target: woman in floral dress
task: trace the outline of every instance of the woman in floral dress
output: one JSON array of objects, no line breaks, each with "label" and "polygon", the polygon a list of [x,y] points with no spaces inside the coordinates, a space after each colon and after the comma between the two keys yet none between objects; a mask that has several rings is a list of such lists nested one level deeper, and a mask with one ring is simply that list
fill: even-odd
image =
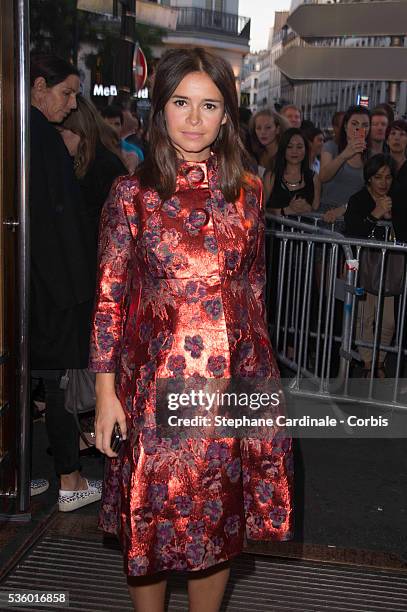
[{"label": "woman in floral dress", "polygon": [[[134,176],[116,181],[102,215],[99,251],[100,268],[91,347],[90,368],[97,373],[96,446],[108,456],[100,523],[103,529],[120,535],[134,610],[160,612],[164,609],[167,570],[189,570],[188,586],[191,612],[218,611],[229,574],[229,560],[242,551],[244,537],[260,540],[288,540],[292,535],[292,465],[291,442],[281,430],[267,439],[207,436],[202,438],[160,437],[155,428],[155,396],[157,379],[181,378],[192,381],[258,377],[278,385],[279,376],[268,337],[263,292],[265,281],[264,230],[261,181],[243,171],[243,148],[239,138],[237,97],[233,72],[227,62],[200,49],[178,49],[169,51],[158,64],[152,98],[150,156]],[[110,448],[111,434],[116,421],[126,439],[117,456]]]}]

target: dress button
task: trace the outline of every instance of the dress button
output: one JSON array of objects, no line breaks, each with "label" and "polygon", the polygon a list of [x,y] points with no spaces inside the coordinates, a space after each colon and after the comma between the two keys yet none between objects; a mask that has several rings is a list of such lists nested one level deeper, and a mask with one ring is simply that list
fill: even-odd
[{"label": "dress button", "polygon": [[210,216],[208,211],[202,208],[198,208],[191,211],[188,217],[188,223],[197,230],[205,226],[209,223]]},{"label": "dress button", "polygon": [[188,183],[192,185],[195,185],[202,182],[205,178],[205,173],[201,166],[196,165],[198,166],[192,166],[185,169],[184,168],[184,172],[185,178],[186,178]]}]

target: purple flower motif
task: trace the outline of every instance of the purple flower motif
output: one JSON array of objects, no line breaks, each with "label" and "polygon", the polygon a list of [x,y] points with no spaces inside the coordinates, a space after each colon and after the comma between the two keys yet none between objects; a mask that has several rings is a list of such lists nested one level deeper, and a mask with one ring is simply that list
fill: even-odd
[{"label": "purple flower motif", "polygon": [[122,468],[122,477],[123,485],[126,487],[128,485],[130,477],[131,469],[130,464],[127,460],[126,462]]},{"label": "purple flower motif", "polygon": [[226,360],[223,355],[215,356],[211,355],[208,359],[207,369],[216,377],[221,377],[224,373],[226,366]]},{"label": "purple flower motif", "polygon": [[153,516],[150,505],[145,507],[139,508],[134,511],[133,515],[136,526],[137,531],[140,536],[145,535],[149,528],[153,520]]},{"label": "purple flower motif", "polygon": [[242,342],[242,343],[239,348],[239,358],[240,360],[244,360],[248,358],[253,356],[254,348],[253,342],[247,341],[246,342]]},{"label": "purple flower motif", "polygon": [[241,462],[240,458],[235,458],[232,462],[228,464],[226,471],[229,478],[232,483],[236,483],[239,479],[241,474]]},{"label": "purple flower motif", "polygon": [[255,376],[258,378],[268,378],[270,374],[271,370],[269,364],[265,363],[264,363],[257,365],[255,372]]},{"label": "purple flower motif", "polygon": [[196,358],[200,358],[204,346],[202,338],[200,335],[196,335],[192,336],[185,336],[184,349],[191,352],[191,357]]},{"label": "purple flower motif", "polygon": [[186,547],[186,555],[189,563],[193,566],[198,566],[202,563],[204,556],[205,552],[205,548],[202,543],[188,543]]},{"label": "purple flower motif", "polygon": [[247,485],[250,481],[251,479],[250,472],[247,466],[243,466],[242,472],[243,484],[243,485]]},{"label": "purple flower motif", "polygon": [[200,521],[196,521],[189,523],[186,532],[188,536],[194,538],[195,540],[198,539],[202,538],[205,533],[205,527],[204,522],[205,521],[201,520]]},{"label": "purple flower motif", "polygon": [[148,490],[148,500],[151,505],[154,512],[158,512],[162,509],[163,505],[166,500],[168,496],[168,485],[159,483],[154,485],[154,483],[149,485]]},{"label": "purple flower motif", "polygon": [[247,523],[250,533],[254,533],[264,529],[264,520],[262,516],[260,515],[254,515],[256,514],[249,516]]},{"label": "purple flower motif", "polygon": [[159,196],[157,192],[153,191],[146,191],[143,196],[143,201],[147,209],[147,210],[151,211],[154,210],[160,205],[161,201]]},{"label": "purple flower motif", "polygon": [[225,264],[227,269],[230,270],[234,270],[237,266],[238,263],[240,259],[240,255],[238,250],[234,249],[230,250],[226,250],[225,253]]},{"label": "purple flower motif", "polygon": [[161,522],[157,526],[157,545],[161,548],[165,546],[170,543],[175,534],[174,528],[172,522],[168,520]]},{"label": "purple flower motif", "polygon": [[246,203],[250,206],[256,206],[258,202],[258,199],[254,191],[249,190],[247,191],[246,192],[246,199],[245,197]]},{"label": "purple flower motif", "polygon": [[129,570],[129,574],[134,576],[143,575],[145,574],[149,565],[149,559],[145,556],[135,556],[137,557],[130,558],[128,564]]},{"label": "purple flower motif", "polygon": [[111,239],[114,244],[117,248],[123,247],[125,246],[127,242],[129,242],[131,238],[128,232],[123,229],[118,229],[120,230],[111,234]]},{"label": "purple flower motif", "polygon": [[140,368],[140,373],[142,381],[145,382],[151,381],[153,377],[157,367],[154,361],[150,361]]},{"label": "purple flower motif", "polygon": [[218,500],[209,500],[205,502],[204,509],[204,514],[208,516],[210,521],[214,523],[218,522],[222,514],[223,506],[221,500],[217,499]]},{"label": "purple flower motif", "polygon": [[141,442],[145,453],[149,455],[155,454],[157,451],[157,442],[158,442],[156,434],[155,435],[154,430],[147,428],[143,430],[142,440]]},{"label": "purple flower motif", "polygon": [[279,431],[275,436],[274,440],[274,444],[280,448],[285,452],[289,451],[291,447],[291,442],[290,438],[287,437],[285,432],[283,431]]},{"label": "purple flower motif", "polygon": [[230,451],[228,445],[224,442],[219,442],[215,441],[210,443],[206,452],[205,456],[205,460],[209,463],[210,467],[219,467],[223,464],[229,460],[230,455]]},{"label": "purple flower motif", "polygon": [[152,230],[148,230],[144,231],[142,239],[143,243],[147,248],[152,249],[156,248],[157,246],[160,242],[160,233],[156,231]]},{"label": "purple flower motif", "polygon": [[225,532],[228,536],[237,535],[239,531],[240,525],[240,517],[237,515],[232,515],[227,518],[225,522],[224,530]]},{"label": "purple flower motif", "polygon": [[294,472],[294,465],[293,454],[291,453],[287,453],[287,454],[284,461],[286,470],[288,474],[292,475]]},{"label": "purple flower motif", "polygon": [[186,294],[186,302],[189,304],[196,303],[202,299],[206,294],[206,289],[204,285],[195,281],[188,281],[185,288]]},{"label": "purple flower motif", "polygon": [[155,255],[162,265],[163,264],[169,266],[172,262],[174,258],[175,254],[171,251],[168,244],[164,242],[160,242],[160,243],[155,252]]},{"label": "purple flower motif", "polygon": [[162,209],[169,217],[174,218],[177,216],[180,211],[181,207],[179,199],[175,196],[174,195],[171,199],[167,200],[163,203]]},{"label": "purple flower motif", "polygon": [[262,469],[268,477],[275,477],[278,473],[278,469],[276,465],[271,461],[267,459],[266,459],[262,461],[261,467]]},{"label": "purple flower motif", "polygon": [[256,493],[258,496],[260,502],[262,503],[266,503],[271,500],[274,491],[274,487],[272,483],[267,481],[261,480],[257,486],[256,487]]},{"label": "purple flower motif", "polygon": [[274,508],[273,509],[269,514],[271,521],[272,519],[272,525],[277,528],[280,527],[285,520],[287,515],[287,511],[284,507],[278,506]]},{"label": "purple flower motif", "polygon": [[175,229],[173,227],[162,232],[162,240],[166,243],[173,248],[179,247],[178,246],[181,238],[181,234]]},{"label": "purple flower motif", "polygon": [[253,502],[253,496],[249,493],[245,493],[244,496],[244,509],[246,514],[250,509],[251,506]]},{"label": "purple flower motif", "polygon": [[223,311],[222,302],[218,297],[213,299],[204,300],[203,305],[206,312],[213,320],[218,320],[221,316]]},{"label": "purple flower motif", "polygon": [[166,350],[171,348],[173,342],[173,338],[172,334],[167,337],[163,332],[159,332],[158,335],[150,340],[149,347],[148,351],[151,356],[154,357],[162,350]]},{"label": "purple flower motif", "polygon": [[217,243],[215,237],[216,236],[206,235],[204,239],[204,248],[213,254],[217,254],[218,249]]},{"label": "purple flower motif", "polygon": [[210,204],[213,209],[216,209],[223,214],[226,210],[227,206],[227,203],[222,194],[221,191],[217,190],[214,195],[216,197],[214,197],[209,200]]},{"label": "purple flower motif", "polygon": [[140,325],[139,332],[139,336],[140,340],[142,343],[146,342],[150,339],[152,331],[152,326],[150,322],[148,322],[142,321]]},{"label": "purple flower motif", "polygon": [[224,545],[224,539],[218,536],[216,536],[211,539],[211,540],[213,547],[213,552],[218,555],[220,554],[222,550]]},{"label": "purple flower motif", "polygon": [[124,287],[124,283],[119,283],[115,282],[111,284],[110,293],[113,300],[115,303],[119,303],[121,301],[123,294]]},{"label": "purple flower motif", "polygon": [[171,355],[168,360],[167,365],[168,369],[175,375],[177,376],[181,375],[182,377],[184,371],[186,367],[186,361],[184,356],[182,355]]},{"label": "purple flower motif", "polygon": [[175,497],[175,504],[176,508],[181,515],[181,516],[186,517],[190,515],[192,510],[192,500],[190,496],[186,495],[179,495]]}]

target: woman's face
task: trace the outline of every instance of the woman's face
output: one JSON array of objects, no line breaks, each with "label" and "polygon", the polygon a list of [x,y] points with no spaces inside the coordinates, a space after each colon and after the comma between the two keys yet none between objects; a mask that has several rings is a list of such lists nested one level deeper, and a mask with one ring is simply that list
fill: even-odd
[{"label": "woman's face", "polygon": [[286,152],[286,162],[293,164],[300,164],[304,160],[305,154],[305,145],[302,136],[298,135],[294,135],[290,140],[287,147]]},{"label": "woman's face", "polygon": [[374,195],[381,197],[385,196],[389,192],[392,182],[392,177],[390,169],[388,166],[382,166],[378,171],[378,172],[369,179],[369,185]]},{"label": "woman's face", "polygon": [[361,139],[366,140],[367,136],[369,132],[370,124],[369,116],[361,114],[352,114],[345,126],[345,130],[348,142],[357,139]]},{"label": "woman's face", "polygon": [[69,75],[65,80],[51,87],[47,86],[44,77],[37,78],[31,91],[32,102],[45,116],[51,123],[61,123],[77,106],[76,97],[80,90],[80,81],[78,76],[74,75]]},{"label": "woman's face", "polygon": [[405,156],[407,145],[407,134],[404,130],[396,129],[391,129],[387,141],[388,145],[391,153],[398,154],[404,154]]},{"label": "woman's face", "polygon": [[311,144],[312,152],[315,157],[321,155],[322,149],[324,142],[324,138],[323,134],[319,134],[314,137],[314,138]]},{"label": "woman's face", "polygon": [[179,157],[191,161],[203,161],[209,157],[212,145],[218,136],[221,125],[225,124],[227,120],[224,107],[224,100],[220,91],[208,75],[203,72],[192,72],[182,79],[164,108],[164,114],[168,136],[171,142],[176,149]]},{"label": "woman's face", "polygon": [[80,142],[80,136],[68,129],[64,128],[59,130],[66,147],[71,157],[75,157],[77,153]]},{"label": "woman's face", "polygon": [[279,126],[277,126],[272,116],[261,115],[255,119],[255,132],[258,139],[261,144],[266,147],[271,144],[275,141],[279,133]]}]

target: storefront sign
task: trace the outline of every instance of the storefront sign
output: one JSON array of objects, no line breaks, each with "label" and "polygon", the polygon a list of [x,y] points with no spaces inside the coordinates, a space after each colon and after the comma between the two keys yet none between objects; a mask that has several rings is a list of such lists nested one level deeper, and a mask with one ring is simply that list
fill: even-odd
[{"label": "storefront sign", "polygon": [[103,97],[117,96],[118,94],[116,85],[104,86],[101,84],[95,84],[93,90],[93,95],[96,96],[105,96]]}]

